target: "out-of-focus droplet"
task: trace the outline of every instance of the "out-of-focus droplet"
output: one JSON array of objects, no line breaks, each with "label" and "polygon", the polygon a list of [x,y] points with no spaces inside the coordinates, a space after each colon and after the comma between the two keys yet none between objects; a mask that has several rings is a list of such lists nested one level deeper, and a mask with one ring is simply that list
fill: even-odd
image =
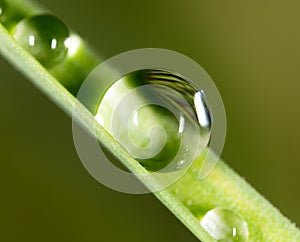
[{"label": "out-of-focus droplet", "polygon": [[56,17],[51,15],[46,14],[44,15],[37,15],[30,18],[25,19],[18,24],[14,32],[14,36],[17,41],[25,48],[43,65],[47,68],[50,68],[60,63],[66,57],[68,50],[66,43],[70,35],[69,29],[61,20]]}]

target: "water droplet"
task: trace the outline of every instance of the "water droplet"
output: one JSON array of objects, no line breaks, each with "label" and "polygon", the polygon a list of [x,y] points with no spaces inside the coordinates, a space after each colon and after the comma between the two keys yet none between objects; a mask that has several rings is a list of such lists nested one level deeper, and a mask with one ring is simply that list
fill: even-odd
[{"label": "water droplet", "polygon": [[248,226],[245,220],[239,214],[232,211],[232,210],[220,207],[217,207],[207,212],[201,221],[201,225],[212,237],[218,241],[229,242],[244,242],[248,240]]},{"label": "water droplet", "polygon": [[69,30],[65,24],[61,20],[54,16],[45,14],[46,15],[37,15],[27,19],[25,19],[18,24],[14,32],[14,36],[17,41],[25,48],[43,65],[47,68],[51,68],[59,63],[66,57],[68,50],[66,43],[70,35]]},{"label": "water droplet", "polygon": [[113,84],[105,93],[101,101],[97,111],[96,118],[107,131],[111,133],[118,142],[136,159],[148,170],[165,172],[178,170],[187,167],[199,154],[208,144],[210,137],[210,115],[204,99],[204,92],[199,93],[190,83],[181,77],[168,71],[158,70],[140,70],[128,74]]}]

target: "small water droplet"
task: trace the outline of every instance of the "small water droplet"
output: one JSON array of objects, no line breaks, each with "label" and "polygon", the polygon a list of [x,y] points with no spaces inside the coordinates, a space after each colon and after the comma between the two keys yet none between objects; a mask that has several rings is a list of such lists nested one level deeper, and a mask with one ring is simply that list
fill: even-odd
[{"label": "small water droplet", "polygon": [[244,242],[248,240],[248,236],[249,234],[248,230],[248,226],[245,220],[237,213],[229,209],[218,207],[207,212],[201,221],[201,225],[212,237],[218,241],[229,242]]},{"label": "small water droplet", "polygon": [[61,20],[56,17],[51,15],[46,14],[44,15],[37,15],[27,19],[25,19],[18,24],[14,32],[14,36],[17,41],[25,48],[43,65],[47,68],[51,68],[59,63],[66,57],[68,50],[67,46],[65,44],[68,39],[70,35],[69,30],[65,24]]}]

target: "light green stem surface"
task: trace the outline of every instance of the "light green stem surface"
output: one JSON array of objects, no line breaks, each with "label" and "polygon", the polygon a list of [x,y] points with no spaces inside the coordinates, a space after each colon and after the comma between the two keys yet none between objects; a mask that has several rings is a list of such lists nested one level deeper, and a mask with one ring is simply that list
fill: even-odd
[{"label": "light green stem surface", "polygon": [[[221,160],[207,179],[202,181],[198,179],[198,176],[202,161],[200,157],[182,178],[170,187],[164,190],[160,191],[154,193],[157,198],[184,224],[190,229],[199,240],[207,242],[215,241],[201,226],[199,221],[205,214],[209,210],[219,206],[231,209],[242,216],[248,224],[249,230],[249,241],[268,241],[272,242],[277,241],[300,241],[300,233],[298,229],[273,206]],[[68,114],[72,116],[74,107],[78,108],[74,117],[89,131],[93,133],[95,124],[93,115],[51,74],[44,68],[12,38],[8,31],[0,24],[0,53],[4,57],[30,80],[38,88]],[[120,147],[116,141],[98,124],[96,123],[95,129],[97,137],[102,145],[108,149],[131,171],[136,174],[146,173],[147,172],[142,166]],[[141,181],[147,186],[151,187],[159,182],[155,180],[145,179]],[[34,12],[38,10],[34,5],[26,4],[25,8],[29,11]]]}]

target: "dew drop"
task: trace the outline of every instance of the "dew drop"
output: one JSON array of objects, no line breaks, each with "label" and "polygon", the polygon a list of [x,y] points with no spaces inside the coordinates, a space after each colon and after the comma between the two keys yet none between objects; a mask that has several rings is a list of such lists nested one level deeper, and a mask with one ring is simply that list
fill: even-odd
[{"label": "dew drop", "polygon": [[245,220],[237,213],[232,211],[232,210],[220,207],[217,207],[207,212],[201,221],[201,225],[212,237],[218,241],[227,242],[244,242],[248,240],[248,236],[249,234],[248,230],[248,226]]},{"label": "dew drop", "polygon": [[14,36],[17,41],[25,48],[43,65],[47,68],[50,68],[60,63],[66,56],[68,52],[68,49],[65,43],[69,37],[70,33],[68,28],[61,20],[56,17],[51,15],[46,14],[44,15],[37,15],[30,18],[25,19],[18,24],[14,32]]},{"label": "dew drop", "polygon": [[208,144],[210,137],[210,115],[204,99],[204,92],[199,92],[190,83],[181,77],[168,71],[160,70],[146,70],[132,72],[117,81],[104,93],[96,114],[96,118],[107,131],[111,133],[116,140],[137,160],[149,171],[158,171],[166,172],[184,169]]}]

